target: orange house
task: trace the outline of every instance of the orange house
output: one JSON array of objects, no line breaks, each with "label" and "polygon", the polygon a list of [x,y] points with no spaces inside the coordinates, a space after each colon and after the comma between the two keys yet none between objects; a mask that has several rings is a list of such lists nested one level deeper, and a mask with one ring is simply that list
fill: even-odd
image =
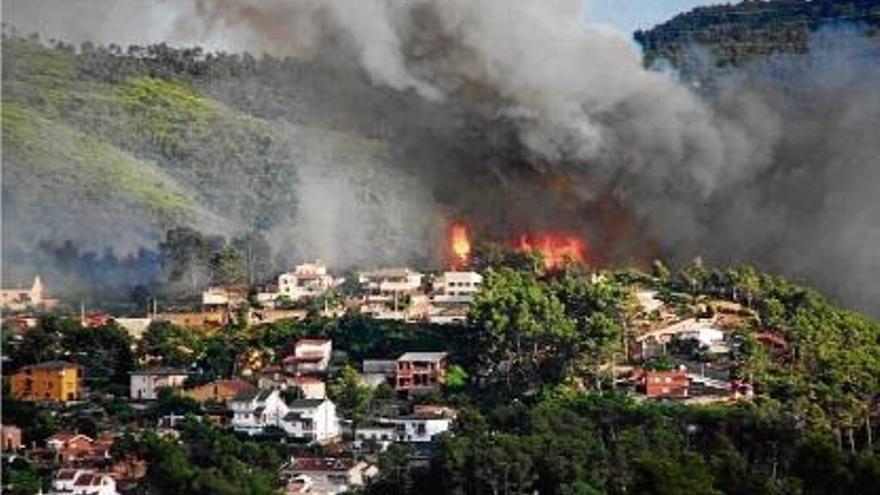
[{"label": "orange house", "polygon": [[397,363],[395,389],[400,392],[416,392],[437,389],[444,383],[447,371],[447,352],[407,352],[398,358]]},{"label": "orange house", "polygon": [[46,440],[46,444],[49,449],[55,453],[56,460],[64,465],[79,463],[99,462],[110,458],[110,450],[113,444],[113,439],[107,438],[96,440],[82,434],[60,432],[53,435]]},{"label": "orange house", "polygon": [[82,367],[76,364],[60,361],[50,361],[24,367],[10,377],[10,393],[19,400],[41,402],[66,402],[81,399],[82,382],[84,375]]}]

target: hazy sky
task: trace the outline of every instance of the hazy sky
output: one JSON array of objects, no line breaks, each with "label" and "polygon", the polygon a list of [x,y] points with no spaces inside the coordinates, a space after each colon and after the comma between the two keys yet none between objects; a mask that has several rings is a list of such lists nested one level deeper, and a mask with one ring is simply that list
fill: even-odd
[{"label": "hazy sky", "polygon": [[724,1],[714,0],[585,0],[587,7],[587,21],[612,25],[621,30],[630,33],[639,28],[649,28],[672,17],[678,13],[689,10],[696,6],[726,3],[736,3],[737,0]]},{"label": "hazy sky", "polygon": [[[2,0],[3,17],[24,32],[38,31],[46,37],[59,36],[69,41],[78,42],[88,39],[98,42],[147,43],[166,38],[168,27],[177,13],[179,5],[172,0],[162,2],[154,0],[131,0],[119,3],[114,0],[65,0],[67,6],[76,5],[83,16],[96,16],[104,20],[101,33],[78,32],[79,25],[64,15],[56,15],[57,0]],[[585,22],[609,25],[625,33],[630,33],[639,28],[649,28],[678,14],[700,5],[737,2],[733,0],[725,2],[718,0],[583,0]],[[142,22],[137,32],[133,32],[127,24],[112,21],[118,16],[139,18]],[[232,49],[220,40],[197,39],[204,46],[213,46],[215,41],[218,49]]]}]

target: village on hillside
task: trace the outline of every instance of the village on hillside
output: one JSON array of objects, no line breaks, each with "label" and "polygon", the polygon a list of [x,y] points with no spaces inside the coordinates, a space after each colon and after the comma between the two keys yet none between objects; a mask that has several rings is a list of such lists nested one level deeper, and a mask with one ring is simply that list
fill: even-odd
[{"label": "village on hillside", "polygon": [[[129,337],[135,368],[127,371],[128,391],[121,396],[90,386],[97,381],[72,354],[69,359],[42,360],[11,370],[8,352],[36,332],[59,303],[38,276],[30,287],[3,289],[4,386],[15,400],[37,405],[57,421],[55,431],[44,438],[29,438],[17,424],[4,422],[1,437],[6,455],[21,456],[52,471],[51,494],[112,495],[136,487],[147,472],[149,460],[119,447],[128,437],[152,430],[163,437],[178,438],[191,421],[204,422],[246,438],[269,439],[291,445],[290,456],[277,473],[286,493],[337,494],[368,484],[379,472],[379,454],[393,445],[410,445],[412,460],[427,459],[441,437],[454,434],[458,409],[449,392],[481,377],[468,376],[456,350],[442,345],[371,355],[329,336],[284,336],[269,349],[246,348],[232,358],[231,373],[208,372],[193,361],[187,367],[144,352],[145,342],[158,339],[159,330],[201,335],[301,324],[312,318],[327,322],[354,315],[367,321],[399,325],[403,332],[419,333],[434,327],[461,334],[473,331],[468,316],[484,285],[484,275],[475,271],[420,272],[403,266],[359,272],[352,282],[336,276],[322,262],[309,262],[277,276],[276,283],[254,287],[212,286],[202,292],[200,311],[163,311],[155,300],[142,318],[87,311],[67,315],[68,323],[86,333],[108,327],[119,328]],[[748,377],[733,378],[733,358],[740,343],[737,330],[758,325],[756,313],[742,304],[705,298],[684,302],[662,297],[656,290],[631,284],[628,296],[634,307],[628,312],[620,352],[601,364],[610,380],[608,386],[639,401],[691,404],[725,404],[751,400],[756,392]],[[788,344],[781,336],[761,331],[755,337],[776,360],[787,360]],[[108,403],[127,412],[122,419],[102,412]],[[587,284],[604,284],[605,274],[595,273],[585,278]]]}]

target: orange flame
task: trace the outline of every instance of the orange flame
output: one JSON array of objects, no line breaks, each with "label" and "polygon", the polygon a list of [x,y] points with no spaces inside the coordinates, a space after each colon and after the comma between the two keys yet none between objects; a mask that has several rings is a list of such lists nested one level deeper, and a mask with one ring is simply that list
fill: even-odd
[{"label": "orange flame", "polygon": [[541,253],[544,261],[545,268],[549,269],[558,268],[568,263],[585,264],[587,257],[587,245],[581,238],[571,235],[545,232],[534,235],[523,235],[519,237],[518,248],[524,251],[536,251]]},{"label": "orange flame", "polygon": [[450,224],[449,237],[449,247],[454,259],[455,264],[463,265],[468,261],[471,251],[471,245],[468,228],[464,223],[458,222]]}]

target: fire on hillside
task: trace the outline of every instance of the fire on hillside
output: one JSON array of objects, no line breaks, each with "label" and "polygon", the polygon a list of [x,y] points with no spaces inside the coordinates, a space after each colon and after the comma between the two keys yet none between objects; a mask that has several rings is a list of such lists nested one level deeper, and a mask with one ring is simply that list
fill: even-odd
[{"label": "fire on hillside", "polygon": [[[538,252],[542,256],[545,268],[550,269],[558,268],[570,263],[581,265],[586,264],[589,260],[588,242],[582,237],[571,233],[552,230],[522,233],[512,238],[507,244],[510,249],[525,252]],[[470,265],[472,261],[472,246],[474,236],[470,226],[462,220],[456,220],[449,223],[447,230],[446,244],[447,264],[454,269],[462,269]]]},{"label": "fire on hillside", "polygon": [[558,268],[570,263],[581,265],[586,263],[588,259],[588,250],[586,241],[580,237],[567,233],[545,231],[531,234],[524,234],[519,236],[516,247],[523,251],[536,251],[540,253],[543,259],[545,267],[549,269]]}]

